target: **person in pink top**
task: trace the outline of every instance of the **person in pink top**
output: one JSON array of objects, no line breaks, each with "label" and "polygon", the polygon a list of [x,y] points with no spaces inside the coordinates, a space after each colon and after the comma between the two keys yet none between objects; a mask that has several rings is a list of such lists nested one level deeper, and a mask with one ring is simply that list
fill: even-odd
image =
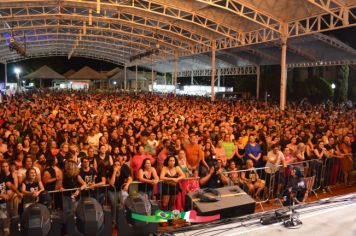
[{"label": "person in pink top", "polygon": [[143,161],[147,158],[150,160],[152,165],[155,163],[155,159],[149,154],[146,154],[142,145],[141,145],[139,146],[138,147],[138,153],[135,155],[134,156],[131,161],[131,165],[132,177],[133,175],[136,179],[137,178],[137,174],[139,170],[142,165]]}]

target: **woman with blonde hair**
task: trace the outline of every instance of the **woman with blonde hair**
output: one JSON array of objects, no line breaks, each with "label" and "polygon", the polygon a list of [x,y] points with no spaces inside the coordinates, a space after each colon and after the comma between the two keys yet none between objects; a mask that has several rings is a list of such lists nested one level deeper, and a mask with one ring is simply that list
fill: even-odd
[{"label": "woman with blonde hair", "polygon": [[86,188],[86,184],[85,182],[79,174],[80,171],[78,166],[76,162],[72,160],[69,160],[65,161],[65,168],[63,176],[63,181],[61,190],[63,190],[63,206],[64,210],[69,210],[74,208],[71,208],[71,202],[76,200],[78,197],[80,193],[80,191]]}]

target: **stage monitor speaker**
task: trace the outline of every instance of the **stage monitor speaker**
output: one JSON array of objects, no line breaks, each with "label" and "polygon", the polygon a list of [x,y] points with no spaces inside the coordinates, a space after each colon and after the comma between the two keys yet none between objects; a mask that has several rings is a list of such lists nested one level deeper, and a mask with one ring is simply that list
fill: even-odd
[{"label": "stage monitor speaker", "polygon": [[146,236],[157,232],[157,223],[148,223],[135,220],[131,220],[131,213],[136,213],[146,215],[153,215],[158,208],[156,201],[151,201],[146,198],[144,198],[137,196],[130,196],[126,201],[124,206],[117,206],[117,218],[118,234],[128,236]]},{"label": "stage monitor speaker", "polygon": [[186,196],[186,205],[185,210],[188,211],[192,209],[197,211],[198,215],[205,216],[220,214],[221,218],[225,218],[236,217],[251,214],[255,212],[255,206],[256,202],[245,192],[240,188],[236,186],[231,186],[229,187],[219,188],[215,189],[220,193],[219,199],[221,200],[214,202],[201,202],[199,198],[199,194],[195,193],[188,193]]}]

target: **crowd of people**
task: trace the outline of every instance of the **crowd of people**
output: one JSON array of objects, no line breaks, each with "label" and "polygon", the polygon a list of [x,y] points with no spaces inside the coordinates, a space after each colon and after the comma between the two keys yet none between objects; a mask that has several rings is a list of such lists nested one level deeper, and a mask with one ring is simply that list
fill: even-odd
[{"label": "crowd of people", "polygon": [[[354,163],[356,124],[356,109],[333,106],[320,106],[289,104],[285,111],[280,111],[277,106],[256,101],[230,100],[221,100],[211,103],[207,98],[162,96],[144,94],[137,95],[106,93],[43,90],[35,92],[29,92],[4,99],[0,106],[0,160],[1,164],[0,187],[0,206],[1,218],[19,214],[26,205],[40,198],[47,192],[60,190],[65,199],[55,195],[52,199],[58,207],[71,207],[66,202],[88,194],[103,202],[106,194],[113,206],[127,197],[130,191],[144,192],[151,198],[161,198],[161,208],[165,210],[184,209],[186,194],[204,188],[217,188],[229,185],[238,185],[245,189],[252,197],[258,199],[269,184],[271,178],[280,178],[291,177],[282,181],[285,192],[294,192],[299,202],[303,200],[305,189],[299,180],[311,170],[320,168],[319,163],[327,164],[328,176],[320,183],[323,189],[335,184],[340,173],[345,185],[350,185],[350,172],[355,169]],[[294,163],[299,163],[308,160],[317,160],[316,164],[311,165],[295,164],[292,169],[287,167]],[[107,184],[111,186],[107,192],[93,190]],[[263,172],[256,171],[260,168],[265,168]],[[298,192],[293,189],[304,189]]]}]

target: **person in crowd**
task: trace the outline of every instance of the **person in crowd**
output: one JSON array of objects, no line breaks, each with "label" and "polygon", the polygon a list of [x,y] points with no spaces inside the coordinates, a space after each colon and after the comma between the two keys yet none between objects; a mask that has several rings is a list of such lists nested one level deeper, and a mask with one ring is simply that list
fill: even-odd
[{"label": "person in crowd", "polygon": [[192,170],[197,168],[204,157],[204,153],[201,146],[198,143],[198,139],[195,133],[190,133],[189,136],[190,137],[189,139],[190,143],[185,145],[184,149],[185,149],[186,156],[188,169]]},{"label": "person in crowd", "polygon": [[158,184],[159,178],[155,169],[152,165],[150,160],[151,159],[147,158],[142,162],[142,164],[138,172],[138,174],[137,178],[141,183],[138,187],[138,191],[141,192],[145,193],[150,197],[148,198],[152,198],[153,194],[153,187]]},{"label": "person in crowd", "polygon": [[239,166],[237,166],[234,160],[230,160],[228,163],[227,172],[228,173],[227,176],[229,179],[229,185],[236,185],[242,187],[242,182],[240,176],[239,170]]},{"label": "person in crowd", "polygon": [[242,137],[238,137],[236,145],[235,155],[235,159],[234,159],[237,166],[239,166],[239,169],[244,169],[245,166],[246,168],[245,155],[245,146],[243,142],[243,138]]},{"label": "person in crowd", "polygon": [[307,197],[306,187],[305,184],[304,177],[302,173],[299,169],[300,168],[296,167],[292,169],[290,178],[288,178],[287,188],[284,193],[283,196],[284,196],[283,203],[284,206],[290,206],[294,204],[297,204],[304,203]]},{"label": "person in crowd", "polygon": [[[18,206],[23,197],[23,195],[21,191],[19,191],[18,177],[15,173],[10,171],[10,165],[8,161],[5,160],[1,162],[0,183],[0,204],[5,204],[6,206],[6,210],[4,211],[4,215],[8,215],[12,217],[18,215]],[[1,208],[3,210],[4,210],[2,206]]]},{"label": "person in crowd", "polygon": [[125,201],[128,196],[129,187],[133,180],[130,169],[123,161],[124,160],[119,158],[114,161],[114,165],[110,168],[109,173],[107,179],[108,179],[108,183],[113,186],[116,190],[109,190],[108,193],[108,197],[110,201],[113,210],[114,209],[116,208],[117,204],[119,204],[123,205]]},{"label": "person in crowd", "polygon": [[24,181],[26,177],[26,173],[28,169],[32,168],[35,169],[37,174],[36,177],[38,180],[39,182],[41,179],[41,173],[39,168],[33,165],[33,161],[31,156],[26,156],[23,160],[22,168],[18,169],[17,174],[18,172],[18,180],[20,185],[23,181]]},{"label": "person in crowd", "polygon": [[339,148],[339,155],[341,158],[341,168],[343,175],[344,179],[344,183],[346,186],[350,186],[350,173],[353,169],[353,164],[352,153],[350,137],[346,135],[346,136],[343,137],[342,141],[339,145],[338,150]]},{"label": "person in crowd", "polygon": [[250,159],[246,161],[247,167],[248,169],[244,172],[241,173],[241,178],[243,182],[248,188],[249,193],[250,195],[255,197],[258,201],[260,198],[260,194],[263,189],[264,189],[265,185],[265,181],[260,179],[259,175],[257,171],[254,167],[253,161]]},{"label": "person in crowd", "polygon": [[131,166],[132,176],[135,178],[137,178],[138,174],[137,176],[139,170],[142,165],[142,164],[145,159],[149,159],[152,165],[155,164],[155,159],[149,154],[145,153],[144,146],[140,145],[139,147],[138,145],[138,152],[133,158],[131,162]]},{"label": "person in crowd", "polygon": [[209,169],[201,168],[201,173],[198,175],[202,178],[200,178],[200,186],[203,188],[218,188],[223,187],[228,184],[228,178],[223,172],[223,164],[222,160],[215,158],[210,164]]},{"label": "person in crowd", "polygon": [[261,167],[262,161],[261,157],[262,153],[262,151],[260,145],[256,142],[256,138],[254,135],[250,135],[249,139],[249,143],[245,146],[245,159],[248,160],[252,160],[255,167],[257,168]]},{"label": "person in crowd", "polygon": [[63,187],[59,190],[63,190],[63,208],[64,212],[71,211],[74,209],[72,202],[78,200],[80,195],[81,191],[85,189],[87,186],[85,182],[79,174],[80,172],[78,165],[75,161],[71,160],[67,160],[65,163],[65,167],[61,186]]},{"label": "person in crowd", "polygon": [[160,178],[163,182],[162,187],[162,206],[163,210],[174,210],[175,203],[176,199],[176,195],[178,194],[179,188],[179,180],[184,179],[185,177],[184,173],[183,173],[178,165],[178,163],[177,159],[173,156],[169,156],[164,160],[164,165],[160,174]]},{"label": "person in crowd", "polygon": [[[281,175],[280,172],[281,167],[286,169],[286,164],[284,155],[282,151],[280,151],[280,147],[278,144],[274,144],[271,148],[272,150],[268,152],[267,157],[266,170],[265,168],[266,176],[266,185],[269,189],[273,188],[273,193],[276,193],[276,189],[278,194],[281,192],[281,188],[284,182],[279,179]],[[274,196],[269,196],[272,197]]]},{"label": "person in crowd", "polygon": [[37,177],[37,173],[35,169],[33,168],[29,168],[26,172],[26,177],[22,184],[21,190],[23,195],[23,204],[25,209],[28,205],[33,203],[39,200],[40,194],[44,191],[44,187],[41,181]]}]

